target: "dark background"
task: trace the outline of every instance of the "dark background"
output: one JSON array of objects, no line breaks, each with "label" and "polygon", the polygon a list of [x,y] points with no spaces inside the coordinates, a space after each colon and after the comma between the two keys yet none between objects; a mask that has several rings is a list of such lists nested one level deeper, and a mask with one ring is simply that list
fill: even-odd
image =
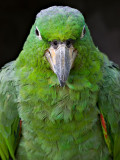
[{"label": "dark background", "polygon": [[18,1],[13,0],[9,1],[3,0],[0,3],[0,67],[4,65],[4,64],[17,58],[28,35],[32,25],[34,22],[36,14],[42,9],[55,5],[61,5],[65,6],[67,5],[71,7],[79,9],[83,14],[89,27],[92,36],[96,46],[103,52],[107,54],[111,60],[112,60],[120,65],[120,1],[111,0],[113,1],[102,0],[98,1],[98,0],[64,0],[65,1],[59,0],[48,0],[50,1],[42,0],[37,0],[29,1],[31,0]]}]

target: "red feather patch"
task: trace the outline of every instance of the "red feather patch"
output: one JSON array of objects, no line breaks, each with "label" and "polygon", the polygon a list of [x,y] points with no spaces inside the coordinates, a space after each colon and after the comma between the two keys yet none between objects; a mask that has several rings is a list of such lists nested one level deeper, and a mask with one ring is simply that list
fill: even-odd
[{"label": "red feather patch", "polygon": [[111,146],[111,141],[107,131],[106,123],[104,118],[103,114],[100,114],[100,118],[103,131],[104,138],[107,145],[110,153],[112,153]]},{"label": "red feather patch", "polygon": [[104,129],[107,134],[107,130],[105,120],[102,114],[100,114],[101,122],[102,126]]}]

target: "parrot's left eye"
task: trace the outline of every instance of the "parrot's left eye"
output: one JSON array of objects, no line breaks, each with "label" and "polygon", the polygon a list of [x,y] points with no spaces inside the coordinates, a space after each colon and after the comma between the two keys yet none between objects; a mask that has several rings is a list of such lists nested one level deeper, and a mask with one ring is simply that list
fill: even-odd
[{"label": "parrot's left eye", "polygon": [[81,35],[80,39],[81,39],[85,36],[86,30],[85,25],[84,25]]},{"label": "parrot's left eye", "polygon": [[36,26],[35,32],[36,36],[40,39],[38,40],[42,40],[42,38],[39,30]]}]

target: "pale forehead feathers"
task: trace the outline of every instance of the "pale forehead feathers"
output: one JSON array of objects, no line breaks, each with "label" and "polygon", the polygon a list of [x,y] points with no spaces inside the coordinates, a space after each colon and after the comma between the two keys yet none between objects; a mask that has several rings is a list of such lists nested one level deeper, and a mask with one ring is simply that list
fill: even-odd
[{"label": "pale forehead feathers", "polygon": [[69,14],[73,14],[74,16],[78,16],[82,13],[76,9],[66,6],[52,6],[54,7],[50,7],[46,9],[41,10],[37,15],[36,18],[47,16],[52,16],[53,14],[53,16],[57,14],[64,14],[69,16]]}]

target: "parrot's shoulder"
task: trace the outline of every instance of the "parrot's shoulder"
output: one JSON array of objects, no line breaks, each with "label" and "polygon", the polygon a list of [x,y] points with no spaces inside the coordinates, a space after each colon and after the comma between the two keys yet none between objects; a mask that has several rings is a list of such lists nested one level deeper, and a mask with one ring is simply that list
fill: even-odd
[{"label": "parrot's shoulder", "polygon": [[18,87],[17,82],[17,77],[15,75],[15,61],[11,61],[13,62],[10,62],[3,66],[0,71],[0,95],[5,95],[9,92],[10,94],[15,96],[14,99],[17,95],[17,85]]},{"label": "parrot's shoulder", "polygon": [[17,145],[19,128],[19,118],[17,108],[18,103],[17,100],[17,86],[16,82],[17,80],[15,74],[15,61],[14,61],[5,65],[0,71],[0,155],[1,159],[9,159],[9,156],[13,158],[11,159],[15,159],[14,155],[15,149]]},{"label": "parrot's shoulder", "polygon": [[108,95],[106,96],[110,99],[109,100],[114,98],[114,99],[119,101],[120,104],[120,70],[119,66],[115,63],[111,61],[107,61],[107,63],[106,61],[103,67],[102,74],[103,72],[103,78],[100,85],[100,93],[104,94],[102,95]]},{"label": "parrot's shoulder", "polygon": [[120,69],[119,65],[115,63],[112,61],[110,61],[110,65],[108,67],[112,69],[117,69],[117,71],[120,71]]},{"label": "parrot's shoulder", "polygon": [[110,87],[109,90],[111,87],[111,89],[115,88],[113,89],[117,88],[114,86],[119,86],[120,88],[120,69],[119,65],[118,65],[115,63],[111,61],[107,61],[109,62],[105,62],[103,68],[103,83],[102,84],[105,88],[106,85]]},{"label": "parrot's shoulder", "polygon": [[13,62],[10,62],[4,65],[0,70],[0,81],[1,83],[4,78],[5,82],[4,80],[5,83],[7,79],[8,82],[14,79],[14,77],[15,71],[14,73],[15,69],[15,61],[11,61]]},{"label": "parrot's shoulder", "polygon": [[103,72],[103,79],[100,85],[100,98],[103,103],[105,102],[109,102],[109,105],[113,106],[114,104],[114,108],[119,108],[120,104],[120,69],[118,65],[113,62],[108,60],[108,61],[105,62],[102,72]]}]

